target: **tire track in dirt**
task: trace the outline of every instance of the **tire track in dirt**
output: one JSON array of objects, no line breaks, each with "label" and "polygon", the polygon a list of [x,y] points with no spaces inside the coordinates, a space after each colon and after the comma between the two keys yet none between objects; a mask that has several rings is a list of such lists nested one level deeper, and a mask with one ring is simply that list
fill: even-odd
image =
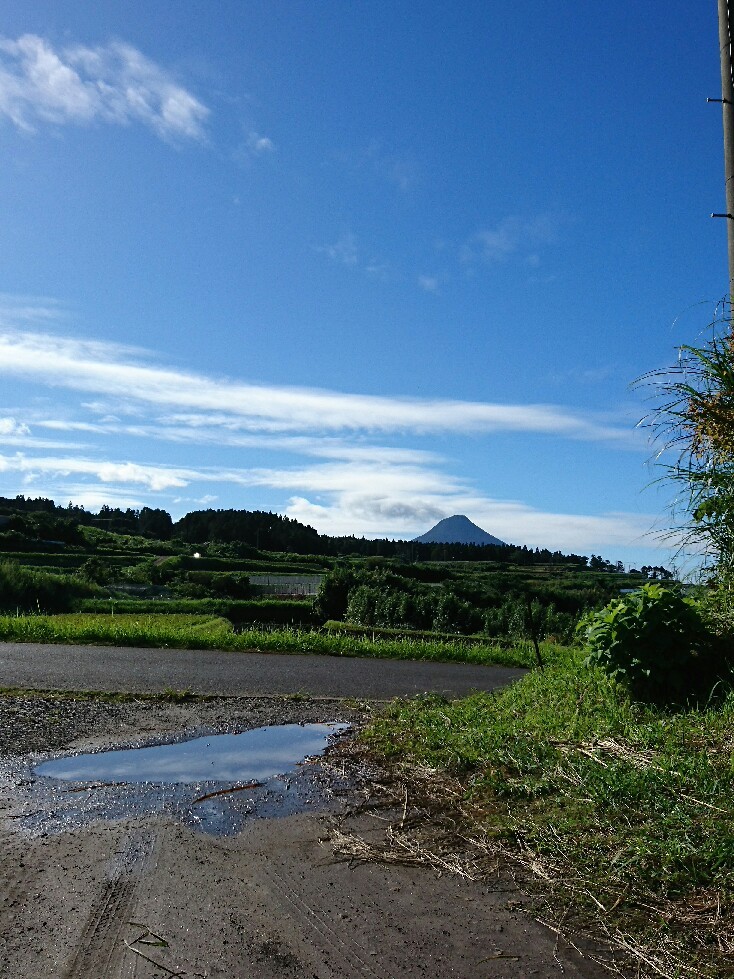
[{"label": "tire track in dirt", "polygon": [[[263,860],[261,866],[262,875],[271,885],[285,912],[299,923],[305,937],[310,935],[311,943],[316,949],[327,957],[326,961],[339,979],[398,979],[392,972],[374,968],[377,964],[369,961],[370,952],[353,938],[342,937],[332,925],[300,892],[295,876],[281,867],[278,871],[272,861]],[[328,961],[328,957],[335,961],[333,967]]]},{"label": "tire track in dirt", "polygon": [[93,905],[78,944],[77,951],[62,979],[110,979],[118,969],[126,947],[122,939],[122,933],[129,921],[138,880],[148,863],[153,848],[154,838],[150,832],[136,832],[129,836],[113,859],[107,883],[102,893]]}]

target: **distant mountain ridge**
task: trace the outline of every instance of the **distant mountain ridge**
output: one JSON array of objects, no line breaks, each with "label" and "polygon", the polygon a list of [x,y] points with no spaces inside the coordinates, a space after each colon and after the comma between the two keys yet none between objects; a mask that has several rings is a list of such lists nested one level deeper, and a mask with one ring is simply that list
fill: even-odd
[{"label": "distant mountain ridge", "polygon": [[474,523],[464,515],[453,515],[440,521],[426,533],[414,539],[414,543],[443,543],[452,544],[493,545],[508,546],[505,542],[488,533]]}]

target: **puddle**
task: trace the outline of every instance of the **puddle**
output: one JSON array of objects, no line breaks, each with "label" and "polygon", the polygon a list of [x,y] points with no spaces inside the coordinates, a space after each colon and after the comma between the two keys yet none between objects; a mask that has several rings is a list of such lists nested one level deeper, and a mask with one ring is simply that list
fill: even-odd
[{"label": "puddle", "polygon": [[270,818],[334,807],[336,793],[346,789],[346,782],[321,766],[317,757],[337,735],[349,729],[347,723],[279,725],[232,734],[211,735],[168,744],[113,750],[53,759],[31,767],[20,760],[11,776],[25,797],[15,818],[17,826],[34,836],[54,834],[80,828],[94,821],[166,815],[207,833],[230,836],[241,831],[252,818]]},{"label": "puddle", "polygon": [[255,729],[236,734],[213,735],[184,742],[147,747],[102,752],[56,759],[36,766],[36,774],[65,780],[126,782],[193,783],[205,781],[245,782],[260,781],[291,772],[304,758],[322,753],[330,737],[348,726],[343,724],[288,724]]}]

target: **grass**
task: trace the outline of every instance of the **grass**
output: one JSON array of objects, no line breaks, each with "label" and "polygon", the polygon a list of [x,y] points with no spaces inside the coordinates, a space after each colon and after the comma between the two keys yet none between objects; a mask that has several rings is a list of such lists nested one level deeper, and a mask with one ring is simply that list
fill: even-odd
[{"label": "grass", "polygon": [[604,935],[642,975],[724,977],[734,973],[734,765],[734,693],[705,708],[673,712],[635,704],[601,670],[582,667],[580,653],[570,653],[545,670],[530,673],[518,683],[495,694],[479,694],[453,702],[434,697],[393,702],[362,734],[373,756],[396,768],[410,785],[411,769],[460,784],[455,811],[486,851],[506,855],[540,883],[568,929],[575,920]]},{"label": "grass", "polygon": [[[154,647],[217,649],[232,651],[253,651],[438,661],[527,667],[533,663],[533,653],[529,643],[518,642],[513,648],[503,648],[489,640],[484,645],[472,640],[436,640],[396,637],[372,638],[349,634],[327,634],[314,631],[285,628],[269,630],[251,629],[235,633],[228,621],[217,616],[104,614],[76,614],[61,615],[0,616],[0,641],[51,643],[81,643]],[[544,659],[551,661],[563,654],[562,647],[542,643]]]},{"label": "grass", "polygon": [[232,635],[232,624],[227,620],[213,615],[136,615],[84,614],[73,613],[53,615],[0,616],[0,640],[7,641],[50,643],[98,643],[116,645],[162,646],[183,644],[188,648],[199,643],[210,649],[212,643],[226,643]]},{"label": "grass", "polygon": [[[334,634],[348,634],[356,636],[383,638],[403,638],[411,641],[424,639],[452,641],[458,640],[470,645],[487,645],[489,637],[478,635],[466,635],[458,633],[447,633],[425,630],[391,627],[364,626],[339,620],[327,620],[322,627],[324,631]],[[513,646],[517,641],[507,638],[492,637],[491,642],[493,646]]]}]

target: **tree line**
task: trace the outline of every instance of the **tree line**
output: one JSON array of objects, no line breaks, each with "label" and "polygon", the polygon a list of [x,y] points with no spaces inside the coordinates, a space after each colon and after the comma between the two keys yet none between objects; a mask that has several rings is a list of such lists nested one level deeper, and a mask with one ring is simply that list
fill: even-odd
[{"label": "tree line", "polygon": [[250,557],[251,549],[323,556],[330,558],[349,556],[399,559],[410,563],[444,561],[493,562],[524,566],[543,565],[606,571],[624,570],[620,562],[607,561],[597,555],[587,556],[516,545],[484,545],[449,543],[420,543],[413,541],[325,535],[297,520],[272,512],[229,509],[209,509],[190,512],[175,522],[166,510],[156,508],[124,509],[103,505],[96,514],[70,502],[65,508],[46,498],[33,499],[20,495],[13,498],[0,497],[0,549],[12,550],[13,540],[20,546],[22,537],[51,545],[55,543],[83,545],[87,539],[79,532],[78,527],[94,527],[116,534],[142,537],[163,542],[179,542],[194,545],[217,544],[219,553],[233,557]]}]

